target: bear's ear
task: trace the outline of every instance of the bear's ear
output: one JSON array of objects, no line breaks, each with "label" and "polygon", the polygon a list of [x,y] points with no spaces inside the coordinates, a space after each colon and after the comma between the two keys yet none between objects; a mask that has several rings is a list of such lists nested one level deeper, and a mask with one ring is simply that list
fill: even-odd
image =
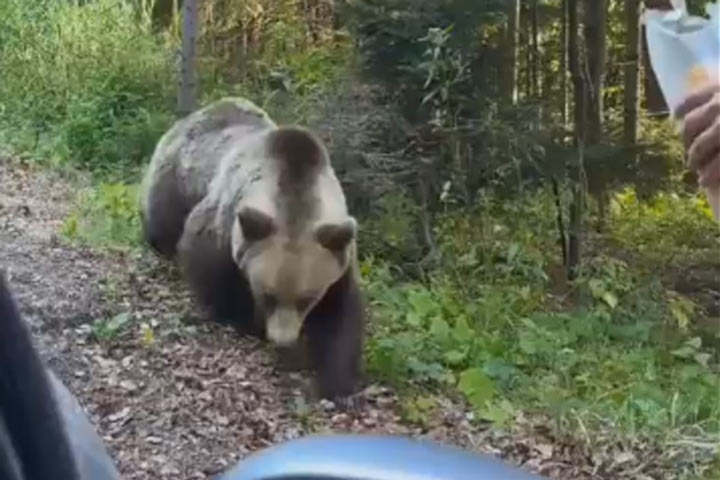
[{"label": "bear's ear", "polygon": [[276,229],[275,223],[271,217],[265,213],[252,207],[244,207],[239,214],[238,217],[244,240],[248,242],[256,242],[264,239],[275,233]]},{"label": "bear's ear", "polygon": [[340,223],[328,223],[322,224],[315,229],[315,239],[325,248],[333,252],[342,252],[356,236],[357,224],[354,218],[351,217]]}]

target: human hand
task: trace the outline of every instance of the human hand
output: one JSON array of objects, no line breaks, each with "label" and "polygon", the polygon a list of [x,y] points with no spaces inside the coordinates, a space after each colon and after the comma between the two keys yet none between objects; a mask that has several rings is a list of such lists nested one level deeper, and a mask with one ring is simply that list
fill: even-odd
[{"label": "human hand", "polygon": [[689,94],[681,104],[674,111],[676,118],[684,119],[683,126],[683,134],[685,147],[688,152],[688,168],[698,173],[698,181],[701,187],[720,187],[720,79],[711,82]]}]

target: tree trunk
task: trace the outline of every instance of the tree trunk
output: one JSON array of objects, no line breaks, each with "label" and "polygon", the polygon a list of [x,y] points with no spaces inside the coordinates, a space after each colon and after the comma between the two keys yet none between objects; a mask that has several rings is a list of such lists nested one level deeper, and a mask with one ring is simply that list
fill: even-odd
[{"label": "tree trunk", "polygon": [[579,44],[578,0],[568,0],[568,28],[569,32],[568,51],[568,56],[573,83],[574,99],[574,142],[578,153],[576,161],[570,167],[570,179],[572,183],[572,202],[570,207],[568,241],[568,249],[567,276],[570,281],[575,280],[578,276],[581,264],[581,252],[583,232],[583,223],[585,194],[583,168],[585,136],[586,130],[586,83],[584,79],[583,57]]},{"label": "tree trunk", "polygon": [[640,40],[640,0],[625,0],[625,15],[627,50],[624,71],[624,129],[623,140],[628,145],[636,145],[638,138],[639,82],[640,54],[641,47]]},{"label": "tree trunk", "polygon": [[534,98],[537,102],[536,111],[536,122],[535,129],[539,130],[542,120],[543,112],[543,108],[541,100],[543,94],[541,82],[541,59],[539,35],[539,23],[538,0],[533,0],[531,6],[531,33],[532,37],[531,41],[532,45],[532,93]]},{"label": "tree trunk", "polygon": [[525,98],[533,98],[532,81],[532,70],[533,72],[532,63],[532,17],[529,5],[525,2],[522,3],[522,13],[521,18],[525,35],[525,69],[526,73],[525,78]]},{"label": "tree trunk", "polygon": [[586,89],[588,114],[587,145],[594,145],[601,141],[603,130],[604,104],[603,97],[603,90],[606,68],[607,53],[606,42],[606,32],[607,0],[586,0],[584,26],[586,45],[586,54],[590,86]]},{"label": "tree trunk", "polygon": [[[569,103],[568,86],[567,82],[569,65],[568,58],[569,50],[568,17],[569,0],[562,0],[561,35],[560,42],[561,48],[560,55],[561,95],[561,115],[563,128],[567,131],[569,127]],[[564,212],[564,208],[558,180],[554,176],[550,179],[553,195],[555,199],[557,229],[558,227],[558,239],[561,252],[563,271],[562,277],[567,281],[568,275],[567,269],[569,264],[568,241],[567,229],[565,225]],[[564,134],[561,140],[564,146],[566,144]]]},{"label": "tree trunk", "polygon": [[532,94],[536,99],[540,97],[539,84],[539,64],[538,15],[538,0],[532,0],[531,11],[531,43],[532,63],[531,68],[532,80]]},{"label": "tree trunk", "polygon": [[562,0],[561,38],[561,84],[561,97],[562,109],[561,114],[563,126],[567,129],[569,120],[569,103],[567,79],[568,65],[568,56],[569,48],[568,43],[569,39],[568,32],[568,16],[569,0]]},{"label": "tree trunk", "polygon": [[191,113],[196,109],[197,103],[197,88],[196,67],[195,63],[196,59],[196,43],[198,16],[197,0],[185,0],[183,7],[183,21],[182,44],[181,67],[180,84],[177,109],[178,115],[182,117]]},{"label": "tree trunk", "polygon": [[505,50],[507,53],[507,61],[503,68],[503,82],[504,96],[507,102],[514,105],[518,102],[518,67],[520,20],[520,0],[507,0],[508,4],[506,13],[507,17],[507,21],[505,33]]},{"label": "tree trunk", "polygon": [[[589,80],[589,88],[586,89],[588,113],[588,126],[586,138],[586,146],[597,145],[603,139],[604,110],[603,91],[606,70],[607,52],[606,32],[607,14],[607,0],[586,0],[585,9],[584,27]],[[601,184],[598,191],[597,200],[599,205],[597,231],[605,231],[607,223],[606,214],[608,210],[609,196],[608,187]]]}]

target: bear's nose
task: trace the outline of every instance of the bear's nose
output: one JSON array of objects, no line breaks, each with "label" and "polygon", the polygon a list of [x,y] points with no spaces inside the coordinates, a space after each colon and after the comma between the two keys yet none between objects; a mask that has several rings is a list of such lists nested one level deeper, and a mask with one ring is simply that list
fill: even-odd
[{"label": "bear's nose", "polygon": [[285,347],[294,344],[298,339],[301,328],[301,317],[294,312],[285,310],[279,310],[268,319],[266,332],[269,340],[277,346]]}]

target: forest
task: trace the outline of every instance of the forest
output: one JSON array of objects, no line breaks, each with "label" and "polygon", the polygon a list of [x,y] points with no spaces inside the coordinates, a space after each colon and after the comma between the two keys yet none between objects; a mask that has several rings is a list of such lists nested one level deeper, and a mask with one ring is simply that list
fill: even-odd
[{"label": "forest", "polygon": [[[489,452],[553,479],[707,480],[720,478],[720,231],[696,176],[687,168],[685,148],[651,67],[642,16],[647,8],[672,9],[670,0],[199,0],[195,58],[197,106],[228,96],[244,96],[266,109],[278,122],[307,125],[326,141],[353,214],[358,219],[360,268],[370,316],[364,361],[369,384],[367,404],[354,413],[339,413],[330,405],[311,403],[275,378],[285,375],[267,366],[266,349],[215,326],[192,322],[192,301],[174,269],[156,259],[142,240],[137,200],[140,178],[160,137],[183,112],[179,101],[185,6],[179,0],[0,0],[0,264],[20,286],[24,310],[35,314],[38,340],[92,417],[126,478],[208,478],[246,453],[286,437],[320,431],[391,431],[435,438]],[[705,15],[705,0],[686,0],[692,14]],[[248,419],[253,411],[265,411],[271,420]]]}]

